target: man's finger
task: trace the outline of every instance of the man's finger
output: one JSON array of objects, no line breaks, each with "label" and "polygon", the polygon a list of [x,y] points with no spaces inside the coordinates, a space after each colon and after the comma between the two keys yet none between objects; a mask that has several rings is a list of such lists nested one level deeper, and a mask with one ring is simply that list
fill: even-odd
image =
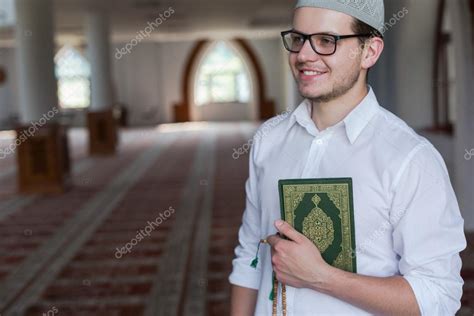
[{"label": "man's finger", "polygon": [[282,238],[280,236],[276,235],[269,235],[266,239],[268,244],[273,247],[278,241],[282,240]]},{"label": "man's finger", "polygon": [[282,234],[291,240],[297,243],[299,243],[303,241],[305,236],[301,234],[297,231],[290,225],[286,222],[282,220],[276,220],[275,222],[275,226],[281,234]]}]

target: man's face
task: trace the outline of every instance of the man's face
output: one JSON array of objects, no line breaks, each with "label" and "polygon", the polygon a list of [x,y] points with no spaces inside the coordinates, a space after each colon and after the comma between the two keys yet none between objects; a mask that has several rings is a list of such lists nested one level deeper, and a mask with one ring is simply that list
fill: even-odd
[{"label": "man's face", "polygon": [[[360,43],[357,37],[337,41],[337,49],[334,55],[328,56],[319,56],[312,48],[307,40],[299,53],[290,53],[289,62],[300,92],[302,96],[316,102],[327,102],[343,95],[353,87],[360,78],[361,68],[361,55],[359,51]],[[348,35],[354,33],[351,27],[353,18],[346,14],[335,11],[317,8],[303,7],[295,10],[293,25],[293,29],[306,34],[321,33],[327,33],[337,35]]]}]

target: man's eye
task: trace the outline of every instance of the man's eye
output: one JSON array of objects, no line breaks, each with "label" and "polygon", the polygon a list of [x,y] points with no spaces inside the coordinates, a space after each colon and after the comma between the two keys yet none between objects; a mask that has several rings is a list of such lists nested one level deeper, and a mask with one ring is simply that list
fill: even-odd
[{"label": "man's eye", "polygon": [[324,44],[334,44],[335,40],[334,42],[334,38],[330,37],[322,37],[321,39],[321,43]]},{"label": "man's eye", "polygon": [[295,36],[292,38],[293,42],[298,43],[302,42],[303,38],[302,40],[302,37],[299,36]]}]

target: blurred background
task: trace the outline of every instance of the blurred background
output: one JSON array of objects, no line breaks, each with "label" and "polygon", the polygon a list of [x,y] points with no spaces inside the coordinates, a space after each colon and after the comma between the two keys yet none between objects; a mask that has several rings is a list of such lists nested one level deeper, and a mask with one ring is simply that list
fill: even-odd
[{"label": "blurred background", "polygon": [[[229,311],[229,284],[227,280],[245,201],[244,183],[248,175],[248,154],[253,133],[264,120],[293,109],[300,103],[279,33],[290,28],[294,1],[282,0],[198,0],[0,0],[0,315],[226,315]],[[434,144],[445,159],[465,222],[468,247],[462,254],[465,285],[460,315],[474,315],[474,256],[472,248],[474,225],[474,86],[473,82],[474,0],[389,0],[386,4],[385,51],[369,77],[380,104],[397,115]]]}]

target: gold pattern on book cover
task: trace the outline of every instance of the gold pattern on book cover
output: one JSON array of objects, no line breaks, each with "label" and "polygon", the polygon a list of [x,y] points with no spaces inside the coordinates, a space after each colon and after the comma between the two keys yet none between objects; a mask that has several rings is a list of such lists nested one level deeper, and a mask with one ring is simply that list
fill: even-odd
[{"label": "gold pattern on book cover", "polygon": [[[351,246],[352,245],[349,191],[348,183],[330,184],[318,183],[320,184],[285,184],[283,187],[283,194],[284,202],[285,220],[294,226],[295,210],[298,206],[306,193],[325,193],[340,212],[339,217],[341,221],[343,232],[342,251],[332,265],[347,271],[352,270],[352,264],[353,252]],[[307,218],[304,219],[303,226],[303,234],[315,243],[322,253],[329,247],[334,239],[334,229],[332,221],[318,205],[320,201],[319,195],[315,195],[312,200],[316,206],[311,211]],[[313,225],[317,221],[319,225]]]}]

